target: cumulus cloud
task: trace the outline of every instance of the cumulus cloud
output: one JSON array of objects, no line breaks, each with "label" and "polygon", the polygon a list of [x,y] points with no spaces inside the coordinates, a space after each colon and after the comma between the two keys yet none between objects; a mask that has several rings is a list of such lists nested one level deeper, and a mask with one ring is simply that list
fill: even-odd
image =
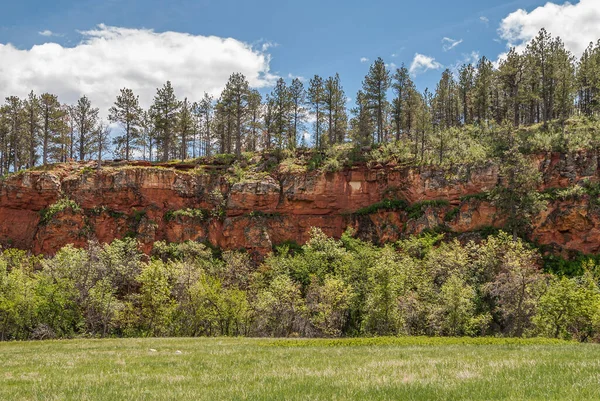
[{"label": "cumulus cloud", "polygon": [[443,65],[435,60],[435,58],[428,56],[422,54],[416,53],[414,58],[410,66],[409,71],[411,75],[415,76],[419,74],[423,73],[429,70],[437,70],[442,69]]},{"label": "cumulus cloud", "polygon": [[122,87],[129,87],[140,96],[140,101],[144,107],[148,107],[158,87],[171,80],[178,96],[195,100],[200,98],[204,91],[217,96],[233,72],[244,73],[252,87],[258,88],[271,86],[276,78],[270,71],[270,56],[261,49],[235,39],[170,32],[160,33],[145,29],[133,29],[100,25],[92,30],[81,32],[84,39],[75,47],[65,47],[56,43],[47,43],[22,50],[8,44],[0,44],[0,98],[10,95],[25,96],[31,89],[37,93],[50,92],[58,95],[61,101],[71,103],[84,94],[105,114]]},{"label": "cumulus cloud", "polygon": [[529,12],[520,9],[510,14],[502,20],[498,32],[501,38],[508,42],[508,45],[523,49],[530,40],[535,37],[542,27],[554,36],[560,36],[568,49],[578,56],[582,53],[589,43],[597,41],[600,37],[600,0],[581,0],[574,4],[567,2],[561,5],[549,2]]},{"label": "cumulus cloud", "polygon": [[463,41],[462,39],[458,40],[455,40],[451,38],[445,37],[442,39],[443,49],[444,51],[448,51],[454,48],[462,43]]},{"label": "cumulus cloud", "polygon": [[360,60],[361,63],[365,63],[369,61],[369,59],[365,57],[361,57]]}]

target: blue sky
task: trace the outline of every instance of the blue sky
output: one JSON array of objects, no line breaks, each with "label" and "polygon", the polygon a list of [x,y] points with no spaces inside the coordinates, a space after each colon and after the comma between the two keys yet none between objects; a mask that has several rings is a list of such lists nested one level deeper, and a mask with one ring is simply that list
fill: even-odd
[{"label": "blue sky", "polygon": [[[234,51],[241,64],[221,59],[203,65],[201,58],[214,58],[213,52],[229,52],[218,45],[205,47],[202,54],[177,68],[165,67],[163,61],[179,57],[166,51],[159,60],[146,61],[148,84],[153,91],[161,78],[172,79],[185,95],[192,96],[203,87],[196,84],[193,91],[184,89],[185,85],[201,73],[202,83],[214,92],[223,82],[223,75],[209,69],[247,68],[250,77],[256,71],[255,85],[267,90],[274,76],[310,78],[314,74],[326,76],[339,72],[347,95],[353,99],[371,62],[380,55],[389,65],[412,64],[417,53],[424,56],[425,64],[415,70],[414,78],[421,90],[427,86],[433,89],[443,68],[457,65],[473,58],[474,54],[485,55],[494,61],[506,50],[508,41],[523,45],[540,26],[553,24],[558,35],[571,35],[559,18],[573,19],[572,14],[589,20],[590,12],[597,12],[598,19],[586,22],[593,27],[589,37],[573,37],[572,42],[592,40],[594,35],[600,36],[600,8],[598,0],[573,1],[573,6],[557,0],[555,4],[537,0],[508,1],[446,0],[399,1],[385,0],[359,1],[324,1],[308,0],[303,2],[208,0],[148,0],[77,0],[24,0],[3,4],[0,16],[0,55],[14,65],[12,70],[0,63],[0,95],[5,96],[9,90],[21,91],[17,84],[41,91],[47,88],[64,93],[67,102],[79,92],[91,91],[102,86],[97,80],[106,80],[107,75],[90,76],[89,70],[111,70],[109,64],[119,72],[124,68],[113,54],[121,54],[125,41],[114,51],[105,43],[115,39],[106,29],[121,28],[153,30],[157,33],[172,31],[197,36],[213,36],[235,39],[243,44],[252,44],[253,53],[249,54],[238,46]],[[31,47],[49,42],[61,45],[43,48],[48,60],[44,66],[61,70],[40,78],[40,66],[34,64]],[[75,71],[83,70],[76,80],[79,84],[66,81],[62,59]],[[97,38],[86,53],[81,48],[76,57],[67,49],[79,47],[90,38]],[[168,49],[170,39],[161,37],[160,42],[149,43],[147,49]],[[18,81],[7,77],[17,71],[20,63],[30,74]],[[106,61],[90,59],[96,54],[92,45],[103,49]],[[133,86],[145,85],[143,76],[135,78]],[[129,45],[146,39],[132,35]],[[98,32],[98,23],[109,27]],[[205,71],[192,71],[200,64]],[[186,41],[184,35],[175,40]],[[426,64],[433,68],[424,72]],[[77,67],[89,60],[91,64]],[[128,82],[125,76],[118,82]],[[95,33],[81,34],[92,29]],[[117,35],[123,35],[121,31],[113,31]],[[98,96],[98,103],[106,102]]]}]

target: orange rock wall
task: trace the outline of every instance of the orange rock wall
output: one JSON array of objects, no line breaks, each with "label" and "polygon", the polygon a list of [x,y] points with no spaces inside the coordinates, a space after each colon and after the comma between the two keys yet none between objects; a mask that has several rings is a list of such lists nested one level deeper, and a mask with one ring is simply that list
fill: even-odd
[{"label": "orange rock wall", "polygon": [[[147,252],[156,240],[178,241],[191,240],[206,241],[226,249],[245,248],[264,255],[275,245],[286,241],[305,242],[311,227],[320,227],[329,235],[339,237],[347,227],[352,227],[360,237],[378,242],[389,241],[444,224],[454,231],[467,232],[485,226],[498,225],[500,220],[491,205],[476,200],[460,201],[461,197],[489,190],[498,183],[498,168],[491,164],[481,167],[459,167],[448,169],[381,166],[374,168],[359,166],[335,173],[311,172],[303,174],[274,173],[260,180],[231,183],[221,174],[188,172],[162,168],[129,166],[90,171],[77,164],[66,164],[49,171],[25,172],[0,181],[0,244],[32,250],[36,253],[52,254],[66,244],[84,245],[89,238],[107,242],[130,234],[138,238]],[[590,253],[600,253],[600,214],[585,198],[576,202],[551,203],[536,221],[533,237],[536,241],[563,250],[574,250]],[[598,156],[590,151],[567,155],[554,153],[538,155],[535,159],[545,180],[540,189],[571,186],[584,179],[598,180]],[[386,198],[404,199],[411,203],[437,199],[450,201],[449,207],[429,208],[419,219],[409,219],[405,212],[380,211],[367,216],[357,216],[352,213]],[[81,205],[82,211],[74,212],[69,209],[57,213],[49,223],[40,225],[40,212],[65,196]],[[213,216],[201,219],[185,216],[167,219],[167,213],[185,208],[206,209]],[[445,221],[446,212],[459,207],[451,221]]]}]

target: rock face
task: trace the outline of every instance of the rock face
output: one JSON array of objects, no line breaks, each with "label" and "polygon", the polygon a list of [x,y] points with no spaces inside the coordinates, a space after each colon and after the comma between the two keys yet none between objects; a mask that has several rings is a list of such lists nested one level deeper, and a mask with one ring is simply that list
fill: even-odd
[{"label": "rock face", "polygon": [[[178,241],[190,240],[205,241],[225,249],[245,248],[263,256],[275,246],[288,240],[302,243],[307,240],[311,226],[320,227],[326,234],[338,237],[350,226],[359,237],[379,242],[393,241],[406,235],[441,226],[456,232],[466,232],[501,224],[501,219],[490,204],[473,196],[493,188],[498,183],[498,168],[493,165],[447,169],[382,166],[371,168],[361,165],[335,173],[315,171],[304,173],[275,172],[257,179],[232,183],[224,175],[209,169],[184,171],[171,168],[136,166],[109,167],[98,171],[75,163],[60,165],[49,171],[32,171],[13,175],[0,182],[0,245],[31,249],[35,253],[52,254],[66,244],[84,245],[90,238],[105,242],[126,236],[136,236],[147,252],[157,240]],[[549,245],[559,250],[573,250],[588,253],[600,253],[600,207],[586,195],[576,201],[554,202],[537,218],[532,236],[538,243]],[[572,186],[583,180],[598,181],[598,156],[590,151],[566,155],[554,153],[538,155],[535,159],[544,178],[542,189]],[[434,200],[444,201],[434,205],[424,204],[419,215],[411,215],[405,211],[380,211],[355,213],[385,199],[403,199],[410,204]],[[80,207],[54,207],[60,200],[68,198]],[[50,218],[42,218],[51,209]]]}]

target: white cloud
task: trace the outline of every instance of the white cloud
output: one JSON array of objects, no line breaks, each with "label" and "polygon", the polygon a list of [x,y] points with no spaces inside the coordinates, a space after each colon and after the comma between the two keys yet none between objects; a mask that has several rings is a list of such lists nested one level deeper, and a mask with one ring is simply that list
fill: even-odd
[{"label": "white cloud", "polygon": [[360,60],[361,63],[364,63],[369,61],[369,59],[365,57],[361,57]]},{"label": "white cloud", "polygon": [[502,20],[498,31],[501,38],[508,42],[508,46],[515,46],[522,50],[530,40],[535,37],[542,27],[554,36],[560,36],[564,42],[566,47],[579,57],[589,43],[600,39],[600,0],[581,0],[575,4],[567,2],[561,5],[549,2],[529,12],[520,9],[510,14]]},{"label": "white cloud", "polygon": [[439,70],[444,66],[438,62],[432,57],[417,53],[416,53],[414,58],[410,66],[409,71],[411,75],[415,76],[419,74],[423,73],[429,70]]},{"label": "white cloud", "polygon": [[463,53],[462,58],[447,68],[449,68],[457,77],[461,67],[466,64],[471,64],[476,66],[480,58],[480,53],[477,51],[473,51],[470,53]]},{"label": "white cloud", "polygon": [[47,37],[53,36],[55,35],[52,31],[48,30],[46,30],[38,32],[39,35]]},{"label": "white cloud", "polygon": [[71,103],[84,94],[105,114],[119,92],[119,88],[128,87],[140,96],[140,101],[144,107],[148,107],[158,87],[171,80],[178,96],[198,100],[205,91],[217,96],[233,72],[243,73],[252,87],[258,88],[272,85],[276,77],[269,71],[270,55],[236,39],[211,36],[197,36],[183,33],[171,32],[158,33],[151,30],[112,27],[101,24],[96,29],[82,32],[83,38],[82,42],[73,47],[64,47],[56,43],[47,43],[23,50],[16,48],[10,44],[0,44],[0,98],[10,95],[25,96],[31,89],[37,93],[50,92],[58,95],[61,101]]},{"label": "white cloud", "polygon": [[291,80],[297,79],[301,82],[303,83],[306,82],[306,78],[302,76],[291,74],[293,73],[288,73],[287,77]]},{"label": "white cloud", "polygon": [[461,40],[456,40],[446,37],[445,36],[442,40],[443,48],[444,51],[448,51],[454,48],[463,42],[462,38]]},{"label": "white cloud", "polygon": [[488,24],[489,23],[489,19],[488,18],[484,16],[480,16],[479,18],[481,22],[486,23],[484,24]]}]

